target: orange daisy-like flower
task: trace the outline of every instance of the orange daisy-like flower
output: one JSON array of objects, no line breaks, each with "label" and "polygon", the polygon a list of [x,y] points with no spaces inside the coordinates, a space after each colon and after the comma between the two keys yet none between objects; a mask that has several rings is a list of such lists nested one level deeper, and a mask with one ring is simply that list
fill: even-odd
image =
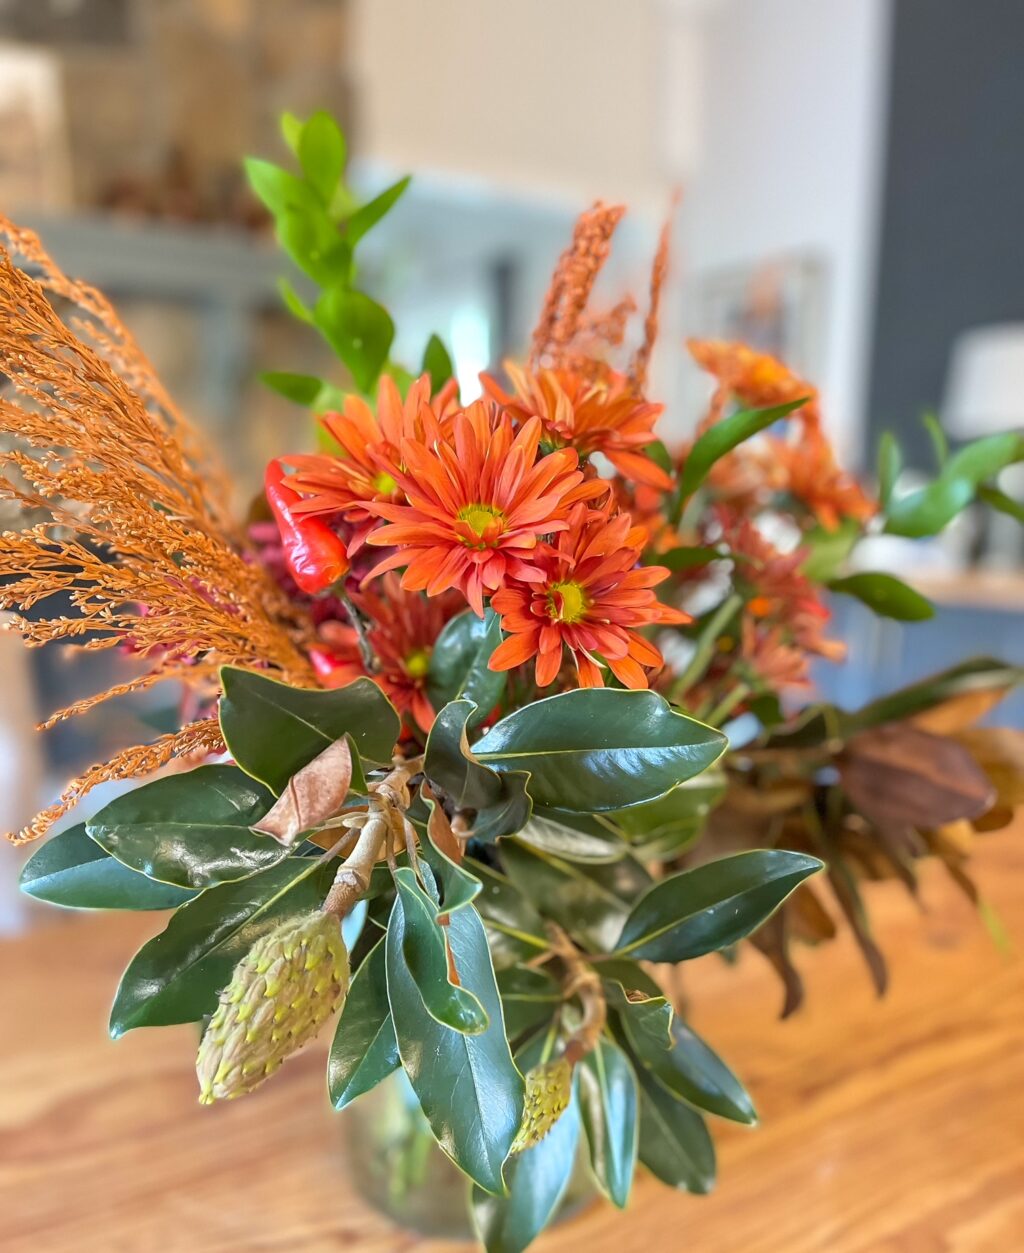
[{"label": "orange daisy-like flower", "polygon": [[289,486],[304,495],[295,512],[317,514],[341,514],[355,529],[349,549],[351,555],[358,551],[378,519],[366,510],[368,500],[401,501],[403,497],[394,477],[393,468],[401,465],[401,442],[406,439],[434,440],[450,420],[456,384],[452,380],[431,402],[431,384],[427,374],[412,383],[404,402],[394,381],[386,375],[379,380],[376,414],[360,396],[347,395],[342,412],[327,412],[321,417],[322,426],[338,446],[338,454],[292,455],[285,460],[298,471],[289,480]]},{"label": "orange daisy-like flower", "polygon": [[450,427],[430,442],[405,438],[400,446],[403,468],[393,467],[394,478],[407,503],[378,500],[367,503],[367,511],[389,523],[369,534],[369,543],[396,549],[375,566],[367,578],[404,566],[401,586],[434,596],[451,587],[460,589],[478,616],[483,614],[483,597],[513,578],[529,582],[544,577],[533,560],[540,537],[564,530],[569,507],[577,500],[593,498],[607,490],[600,481],[585,481],[574,450],[566,448],[538,458],[542,423],[534,417],[516,433],[510,416],[479,400],[453,417]]},{"label": "orange daisy-like flower", "polygon": [[507,361],[505,368],[515,392],[508,395],[491,376],[481,376],[486,392],[522,421],[536,415],[544,425],[545,437],[557,445],[574,447],[582,458],[600,451],[624,477],[667,492],[673,484],[667,473],[639,450],[655,440],[653,428],[664,407],[647,401],[633,391],[627,377],[609,370],[605,376],[590,377],[565,369],[543,369],[530,373]]},{"label": "orange daisy-like flower", "polygon": [[[462,599],[455,591],[433,598],[402,590],[397,575],[384,575],[379,589],[361,591],[352,595],[357,607],[370,621],[367,637],[380,667],[369,675],[381,688],[401,714],[410,716],[422,731],[429,732],[436,713],[427,693],[427,682],[431,653],[443,626],[464,607]],[[329,688],[341,687],[369,673],[364,666],[356,632],[351,625],[338,621],[322,623],[319,634],[324,646],[311,649],[311,659],[322,686]]]},{"label": "orange daisy-like flower", "polygon": [[536,658],[535,671],[537,685],[544,688],[555,680],[563,663],[563,646],[568,649],[583,687],[602,686],[603,679],[599,656],[622,683],[631,688],[647,688],[647,671],[664,665],[660,651],[638,633],[638,628],[658,623],[682,623],[690,620],[687,614],[660,603],[652,589],[669,577],[667,568],[638,565],[647,537],[643,527],[635,527],[627,514],[614,515],[578,504],[571,513],[570,526],[536,561],[543,577],[538,582],[505,586],[492,597],[492,606],[501,616],[502,630],[510,633],[490,658],[490,668],[501,672]]},{"label": "orange daisy-like flower", "polygon": [[732,396],[748,407],[771,407],[809,398],[799,412],[801,419],[809,425],[816,425],[820,420],[817,389],[796,374],[778,359],[768,354],[759,352],[740,342],[689,339],[686,345],[697,364],[716,379],[719,385],[713,398],[709,412],[702,425],[707,426],[716,422]]}]

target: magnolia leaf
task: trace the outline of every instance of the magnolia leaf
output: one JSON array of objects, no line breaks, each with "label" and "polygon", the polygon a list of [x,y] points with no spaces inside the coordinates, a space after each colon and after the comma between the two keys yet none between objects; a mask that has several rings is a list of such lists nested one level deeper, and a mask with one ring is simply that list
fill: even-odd
[{"label": "magnolia leaf", "polygon": [[466,727],[471,729],[488,716],[505,691],[506,674],[489,670],[488,661],[501,640],[500,619],[489,608],[482,620],[470,609],[451,619],[441,631],[431,652],[428,676],[428,694],[436,710],[453,701],[472,701],[476,707],[467,717]]},{"label": "magnolia leaf", "polygon": [[833,592],[855,597],[879,615],[901,621],[920,621],[933,617],[935,612],[933,604],[918,592],[894,576],[884,573],[861,572],[842,578],[831,579],[828,583],[829,589]]},{"label": "magnolia leaf", "polygon": [[571,691],[534,702],[510,714],[496,724],[472,747],[478,761],[496,770],[529,772],[527,789],[535,804],[586,814],[629,807],[656,798],[716,762],[728,743],[720,732],[674,710],[662,696],[650,691],[629,691],[601,688]]},{"label": "magnolia leaf", "polygon": [[134,1028],[197,1022],[215,1009],[219,992],[226,986],[237,963],[259,938],[282,922],[320,907],[333,881],[338,862],[321,863],[318,858],[292,857],[249,878],[209,888],[176,910],[164,931],[144,945],[132,960],[121,979],[110,1018],[110,1032],[115,1038]]},{"label": "magnolia leaf", "polygon": [[406,967],[416,984],[428,1013],[441,1024],[466,1035],[478,1035],[487,1029],[488,1017],[476,995],[459,985],[457,970],[451,965],[444,930],[438,923],[436,910],[418,883],[411,867],[397,869],[393,876],[400,899],[403,916],[402,931],[403,935],[402,954]]},{"label": "magnolia leaf", "polygon": [[[320,753],[347,734],[362,761],[378,766],[390,764],[400,729],[400,718],[379,687],[370,678],[360,678],[345,687],[331,690],[314,690],[292,687],[258,673],[225,666],[221,671],[220,723],[229,751],[242,769],[280,794],[292,777]],[[362,776],[355,772],[356,787]],[[358,763],[353,757],[354,773]]]},{"label": "magnolia leaf", "polygon": [[288,851],[272,840],[252,832],[251,828],[273,803],[273,795],[234,765],[218,764],[158,778],[122,794],[85,822],[88,835],[102,848],[135,871],[162,882],[190,889],[201,889],[247,877],[282,860]]},{"label": "magnolia leaf", "polygon": [[699,488],[715,463],[723,456],[745,441],[801,407],[810,397],[770,408],[742,410],[720,420],[699,436],[686,456],[679,480],[678,489],[680,499],[685,501]]},{"label": "magnolia leaf", "polygon": [[580,1123],[578,1101],[574,1092],[566,1109],[545,1137],[537,1144],[511,1158],[506,1168],[508,1191],[507,1196],[493,1196],[475,1186],[472,1191],[471,1210],[477,1234],[487,1253],[522,1253],[550,1222],[557,1212],[573,1174],[579,1137]]},{"label": "magnolia leaf", "polygon": [[490,1023],[480,1035],[465,1035],[437,1021],[428,1012],[405,960],[405,914],[401,897],[396,897],[387,935],[387,970],[388,996],[401,1060],[439,1145],[485,1192],[504,1193],[502,1168],[523,1117],[523,1079],[514,1065],[505,1034],[502,1010],[483,924],[473,905],[452,914],[448,928],[450,949],[463,987],[478,999]]},{"label": "magnolia leaf", "polygon": [[678,962],[731,946],[759,926],[805,878],[823,868],[821,860],[781,849],[760,849],[724,857],[659,881],[633,905],[616,946],[617,953],[641,960]]},{"label": "magnolia leaf", "polygon": [[650,1075],[641,1068],[637,1074],[641,1092],[640,1114],[639,1160],[663,1183],[680,1190],[700,1194],[708,1193],[714,1185],[716,1169],[714,1147],[702,1117],[684,1102],[667,1097],[665,1089]]},{"label": "magnolia leaf", "polygon": [[[789,904],[788,902],[750,936],[750,941],[767,959],[782,982],[784,991],[783,1004],[780,1013],[780,1019],[787,1019],[800,1008],[804,999],[804,987],[802,979],[790,956],[789,949],[790,932],[789,921]],[[796,899],[806,888],[803,884],[792,899]]]},{"label": "magnolia leaf", "polygon": [[381,937],[359,967],[351,983],[336,1029],[328,1060],[328,1086],[331,1102],[336,1110],[341,1110],[358,1096],[370,1090],[399,1067],[400,1062],[387,994],[386,955],[386,937]]},{"label": "magnolia leaf", "polygon": [[639,1127],[639,1096],[636,1078],[625,1054],[611,1040],[601,1037],[594,1049],[583,1058],[577,1068],[580,1102],[594,1176],[603,1193],[620,1209],[628,1203],[637,1158]]},{"label": "magnolia leaf", "polygon": [[854,807],[879,826],[929,828],[981,815],[994,803],[997,791],[966,748],[952,739],[931,734],[907,723],[895,723],[865,731],[851,739],[837,761],[842,787]]},{"label": "magnolia leaf", "polygon": [[495,963],[507,968],[521,960],[528,960],[549,949],[549,942],[543,921],[533,904],[507,876],[484,864],[467,857],[462,865],[482,883],[482,890],[474,905],[486,924]]},{"label": "magnolia leaf", "polygon": [[50,837],[38,847],[22,868],[19,881],[21,890],[34,898],[65,907],[79,909],[125,909],[141,911],[173,909],[191,899],[195,893],[179,887],[153,880],[131,869],[108,853],[87,835],[85,824],[80,823]]},{"label": "magnolia leaf", "polygon": [[529,821],[517,835],[519,842],[570,861],[601,863],[618,861],[628,854],[629,846],[613,822],[596,815],[583,817],[556,810],[541,810],[535,808]]},{"label": "magnolia leaf", "polygon": [[497,973],[497,983],[502,1003],[507,1034],[512,1039],[550,1020],[557,1007],[561,1005],[563,999],[560,987],[544,970],[521,966],[512,966]]},{"label": "magnolia leaf", "polygon": [[342,737],[322,751],[290,779],[278,799],[261,820],[252,826],[253,831],[270,836],[286,847],[292,846],[300,835],[322,825],[337,814],[343,806],[351,785],[353,769],[352,751],[347,737]]},{"label": "magnolia leaf", "polygon": [[503,841],[501,846],[502,862],[509,877],[544,917],[552,919],[587,946],[607,951],[613,948],[633,901],[653,883],[648,872],[629,856],[613,863],[576,863],[523,844],[517,839]]}]

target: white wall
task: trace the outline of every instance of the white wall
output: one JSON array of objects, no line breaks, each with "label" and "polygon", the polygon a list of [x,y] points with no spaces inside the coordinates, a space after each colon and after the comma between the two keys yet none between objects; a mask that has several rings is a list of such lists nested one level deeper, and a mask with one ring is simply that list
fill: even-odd
[{"label": "white wall", "polygon": [[698,166],[687,199],[684,230],[690,280],[695,283],[702,271],[749,263],[780,253],[819,253],[827,265],[824,366],[820,376],[830,427],[844,455],[856,459],[861,451],[884,120],[889,0],[721,0],[703,16],[704,88]]},{"label": "white wall", "polygon": [[[663,67],[685,39],[666,0],[355,0],[351,63],[356,77],[361,152],[398,167],[441,170],[478,176],[502,187],[584,203],[597,197],[628,199],[634,207],[665,204],[666,163],[686,163],[693,145],[695,116],[684,78],[666,86]],[[670,137],[662,127],[669,98],[674,112]]]}]

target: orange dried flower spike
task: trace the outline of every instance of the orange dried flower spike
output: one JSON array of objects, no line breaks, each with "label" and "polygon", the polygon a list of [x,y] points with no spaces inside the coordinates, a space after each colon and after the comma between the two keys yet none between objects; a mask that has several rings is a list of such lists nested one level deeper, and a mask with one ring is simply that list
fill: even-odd
[{"label": "orange dried flower spike", "polygon": [[401,453],[404,468],[394,467],[394,478],[408,503],[367,502],[367,510],[387,523],[369,535],[368,543],[396,549],[376,565],[367,578],[404,566],[401,585],[408,590],[425,590],[431,597],[452,587],[458,588],[478,615],[483,615],[483,598],[512,578],[535,582],[543,577],[533,560],[541,536],[564,530],[570,504],[607,491],[601,482],[585,481],[574,450],[563,449],[538,457],[542,428],[538,418],[529,419],[516,433],[510,416],[479,400],[453,418],[450,429],[431,443],[412,439],[402,440]]},{"label": "orange dried flower spike", "polygon": [[609,517],[606,510],[594,510],[578,503],[570,514],[570,526],[534,559],[542,579],[528,584],[513,583],[499,590],[490,601],[509,637],[495,650],[490,662],[491,670],[507,670],[536,658],[535,675],[539,687],[551,685],[562,667],[564,649],[568,651],[584,688],[603,685],[600,657],[620,682],[631,688],[647,688],[647,670],[659,670],[664,663],[660,651],[639,633],[640,628],[657,624],[678,624],[690,621],[689,616],[658,601],[653,589],[670,575],[666,568],[638,564],[648,536],[643,528],[634,527],[628,513]]}]

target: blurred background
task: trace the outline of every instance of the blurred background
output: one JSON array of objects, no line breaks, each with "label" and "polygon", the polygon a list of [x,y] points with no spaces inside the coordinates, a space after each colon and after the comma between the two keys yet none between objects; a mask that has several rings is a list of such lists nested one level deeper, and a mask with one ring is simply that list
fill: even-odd
[{"label": "blurred background", "polygon": [[[616,246],[610,284],[642,295],[658,229],[679,187],[673,270],[651,392],[668,403],[664,437],[682,437],[697,421],[706,392],[682,350],[683,335],[740,337],[777,354],[822,387],[830,431],[844,460],[870,476],[879,432],[894,429],[914,466],[932,469],[922,413],[935,412],[953,441],[1024,424],[1024,166],[1019,159],[1024,138],[1024,6],[1001,0],[465,0],[0,0],[0,210],[39,231],[61,265],[109,292],[178,399],[217,439],[245,495],[254,490],[267,456],[306,438],[303,413],[258,384],[258,369],[330,372],[329,352],[282,310],[275,282],[288,268],[240,171],[244,153],[287,159],[277,116],[329,108],[348,131],[355,186],[373,192],[409,169],[417,181],[371,243],[367,286],[393,310],[399,330],[395,356],[415,359],[433,329],[450,345],[465,395],[475,395],[477,371],[523,349],[551,269],[578,212],[596,197],[625,200],[632,210]],[[848,705],[976,652],[1024,660],[1023,532],[1011,519],[966,517],[940,542],[887,541],[872,553],[872,567],[898,570],[944,605],[937,620],[908,626],[875,619],[850,601],[838,625],[850,644],[850,662],[820,675],[823,693]],[[17,827],[74,767],[127,740],[116,704],[42,738],[27,735],[39,713],[103,685],[107,678],[0,636],[5,698],[0,724],[0,821]],[[1008,471],[1004,488],[1019,500],[1023,485]],[[999,718],[1024,724],[1021,700]]]}]

